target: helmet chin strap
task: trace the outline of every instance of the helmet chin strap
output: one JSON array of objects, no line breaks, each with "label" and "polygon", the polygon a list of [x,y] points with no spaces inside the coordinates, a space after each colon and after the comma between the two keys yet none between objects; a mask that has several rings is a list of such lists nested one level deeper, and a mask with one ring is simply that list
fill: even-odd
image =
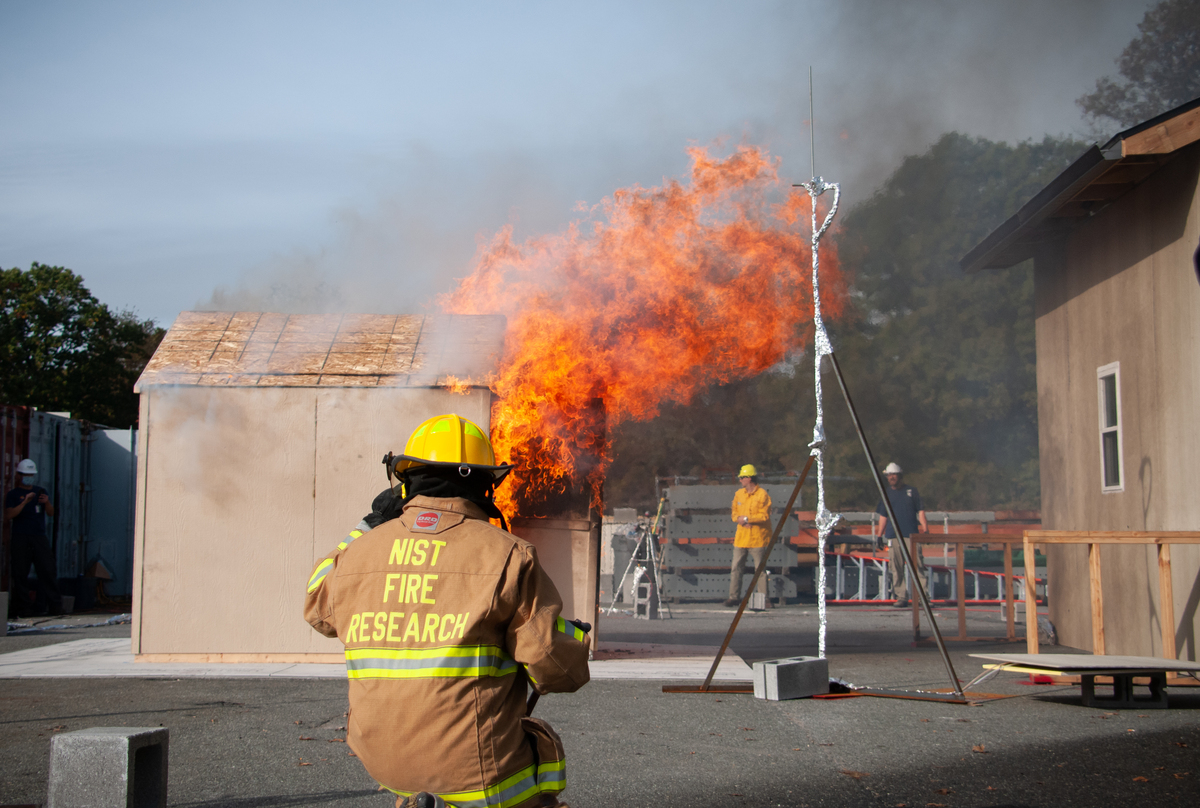
[{"label": "helmet chin strap", "polygon": [[[382,461],[387,471],[389,487],[393,485],[393,477],[400,486],[400,498],[406,500],[411,481],[408,474],[409,469],[402,471],[396,471],[396,465],[401,458],[389,451],[384,457]],[[488,502],[493,502],[497,482],[493,476],[488,474],[489,482],[485,490],[484,494]],[[475,470],[465,463],[459,465],[456,470],[459,476],[464,479],[469,479]],[[507,531],[508,525],[502,511],[499,516],[502,528]]]}]

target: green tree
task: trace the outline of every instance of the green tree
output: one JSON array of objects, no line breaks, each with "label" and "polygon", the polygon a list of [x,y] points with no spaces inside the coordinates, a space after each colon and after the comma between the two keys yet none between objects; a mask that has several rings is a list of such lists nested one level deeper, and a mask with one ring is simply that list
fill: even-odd
[{"label": "green tree", "polygon": [[[964,509],[1037,507],[1040,500],[1032,265],[1028,263],[1003,271],[963,274],[959,259],[1077,157],[1084,143],[1047,138],[1014,146],[952,133],[942,137],[926,154],[908,158],[873,197],[847,214],[839,241],[841,260],[855,271],[856,319],[840,324],[835,334],[838,356],[880,464],[895,460],[911,471],[907,479],[919,486],[929,507]],[[835,401],[830,409],[831,467],[847,476],[866,471],[844,405]],[[838,486],[842,498],[868,505],[877,496],[867,481]]]},{"label": "green tree", "polygon": [[[1085,147],[1078,141],[1050,139],[1013,146],[953,133],[944,136],[925,154],[907,158],[874,196],[845,214],[836,234],[841,264],[853,278],[851,314],[833,329],[834,346],[879,464],[895,460],[910,470],[906,478],[921,489],[927,508],[972,509],[1039,506],[1032,268],[1027,264],[1000,272],[962,274],[959,259],[1072,161]],[[793,365],[714,390],[690,405],[670,408],[652,422],[625,425],[614,436],[615,461],[605,490],[610,503],[644,506],[653,500],[653,477],[721,469],[729,472],[748,461],[769,472],[802,468],[815,416],[811,351]],[[824,374],[829,508],[836,510],[873,509],[877,495],[834,376]],[[804,508],[814,506],[815,494],[805,490]]]},{"label": "green tree", "polygon": [[34,263],[27,272],[17,268],[0,270],[0,397],[5,403],[34,406],[42,410],[69,411],[76,417],[121,428],[137,424],[138,404],[132,386],[165,332],[149,320],[140,320],[129,311],[114,312],[97,300],[71,270]]},{"label": "green tree", "polygon": [[1077,102],[1091,123],[1098,128],[1113,120],[1122,128],[1132,126],[1200,96],[1200,0],[1165,0],[1148,10],[1139,27],[1140,35],[1128,44],[1117,61],[1122,81],[1107,76],[1098,80],[1095,91],[1078,98]]}]

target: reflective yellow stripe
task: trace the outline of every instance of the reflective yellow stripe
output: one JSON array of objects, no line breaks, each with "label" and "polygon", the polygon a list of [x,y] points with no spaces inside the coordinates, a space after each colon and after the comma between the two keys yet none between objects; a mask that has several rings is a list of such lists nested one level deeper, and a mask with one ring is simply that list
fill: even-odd
[{"label": "reflective yellow stripe", "polygon": [[309,594],[319,588],[324,579],[332,568],[334,561],[331,559],[325,559],[317,566],[309,580],[307,591]]},{"label": "reflective yellow stripe", "polygon": [[[565,772],[562,760],[542,767],[529,766],[507,778],[497,785],[480,790],[438,794],[442,799],[458,808],[510,808],[528,799],[541,792],[557,793],[565,788],[565,774],[560,776],[556,772]],[[550,775],[553,784],[546,788],[541,785],[541,775],[543,771]],[[388,789],[394,793],[407,797],[414,793]]]},{"label": "reflective yellow stripe", "polygon": [[363,648],[346,650],[347,677],[353,679],[376,678],[413,679],[502,676],[514,674],[518,665],[500,647],[481,645],[477,646],[458,646],[424,649]]},{"label": "reflective yellow stripe", "polygon": [[339,550],[345,550],[347,546],[357,538],[363,535],[364,532],[356,529],[351,531],[345,539],[337,545]]},{"label": "reflective yellow stripe", "polygon": [[537,777],[539,790],[545,793],[555,793],[563,791],[566,787],[565,760],[551,761],[537,767]]},{"label": "reflective yellow stripe", "polygon": [[581,629],[572,623],[566,621],[561,617],[557,617],[555,625],[556,630],[569,636],[580,642],[585,642],[586,637],[586,633]]}]

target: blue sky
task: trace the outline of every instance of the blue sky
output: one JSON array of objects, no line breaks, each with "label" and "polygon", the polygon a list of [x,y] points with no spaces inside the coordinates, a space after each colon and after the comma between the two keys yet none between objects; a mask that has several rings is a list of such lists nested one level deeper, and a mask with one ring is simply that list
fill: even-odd
[{"label": "blue sky", "polygon": [[202,307],[415,312],[468,271],[477,240],[512,222],[520,236],[559,229],[575,215],[575,202],[595,203],[620,186],[657,184],[686,170],[689,143],[761,143],[783,158],[783,174],[798,181],[809,175],[807,68],[815,69],[818,173],[843,184],[848,204],[867,197],[904,155],[920,152],[950,129],[1007,141],[1084,132],[1074,100],[1114,67],[1149,3],[1106,0],[1070,2],[700,2],[624,3],[30,2],[6,0],[0,14],[0,265],[26,267],[34,261],[71,267],[109,305],[169,324],[180,310]]}]

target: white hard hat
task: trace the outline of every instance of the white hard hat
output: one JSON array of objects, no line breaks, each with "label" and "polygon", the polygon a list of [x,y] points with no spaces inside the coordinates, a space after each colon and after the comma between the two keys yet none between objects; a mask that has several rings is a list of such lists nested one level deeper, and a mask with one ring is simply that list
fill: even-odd
[{"label": "white hard hat", "polygon": [[901,474],[902,470],[900,466],[894,462],[890,462],[884,470],[884,474]]},{"label": "white hard hat", "polygon": [[35,462],[27,458],[18,463],[16,470],[18,474],[37,474],[37,468]]}]

